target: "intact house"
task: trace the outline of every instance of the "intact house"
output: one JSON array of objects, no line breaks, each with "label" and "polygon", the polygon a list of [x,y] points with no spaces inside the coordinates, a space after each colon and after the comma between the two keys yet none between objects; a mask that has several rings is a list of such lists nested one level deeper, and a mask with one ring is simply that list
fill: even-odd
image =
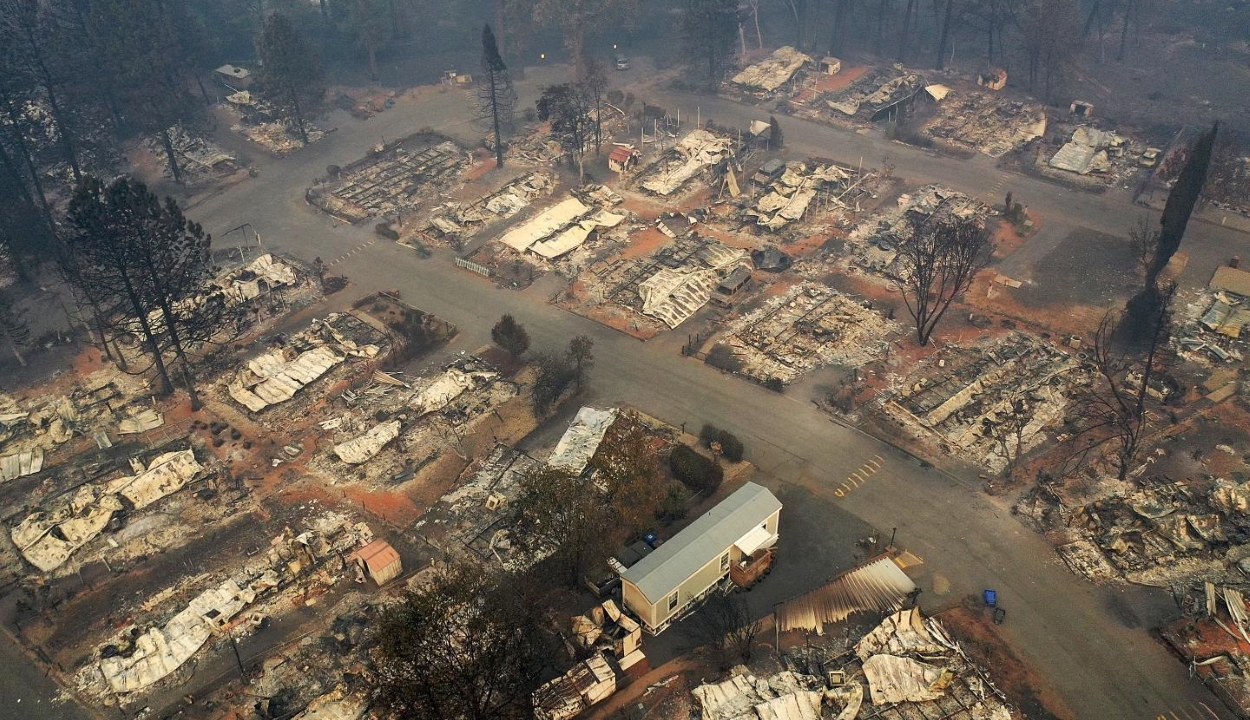
[{"label": "intact house", "polygon": [[622,601],[640,620],[648,633],[657,634],[663,631],[731,574],[731,568],[758,556],[776,543],[781,503],[768,489],[749,481],[739,489],[655,550],[622,573]]}]

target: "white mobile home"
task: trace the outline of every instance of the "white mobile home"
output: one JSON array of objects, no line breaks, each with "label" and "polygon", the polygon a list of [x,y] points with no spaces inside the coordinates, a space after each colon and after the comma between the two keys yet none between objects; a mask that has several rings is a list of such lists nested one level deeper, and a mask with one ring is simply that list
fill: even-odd
[{"label": "white mobile home", "polygon": [[622,599],[624,604],[641,619],[645,629],[654,634],[663,631],[693,603],[705,596],[714,586],[730,574],[731,566],[776,543],[781,504],[769,490],[757,484],[749,482],[651,553],[622,573]]}]

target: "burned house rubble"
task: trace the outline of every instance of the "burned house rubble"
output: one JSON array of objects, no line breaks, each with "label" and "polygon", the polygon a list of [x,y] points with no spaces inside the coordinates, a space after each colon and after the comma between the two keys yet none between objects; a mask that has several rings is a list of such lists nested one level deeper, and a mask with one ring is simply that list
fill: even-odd
[{"label": "burned house rubble", "polygon": [[896,323],[887,319],[867,303],[817,283],[803,282],[795,285],[782,294],[768,299],[760,307],[730,321],[718,343],[736,358],[740,367],[739,372],[762,382],[775,378],[787,385],[808,372],[824,365],[863,366],[884,356],[891,335],[899,329]]},{"label": "burned house rubble", "polygon": [[[891,276],[897,255],[900,239],[906,237],[916,222],[931,219],[940,222],[944,220],[975,220],[985,224],[990,214],[990,208],[980,201],[961,192],[931,183],[900,195],[893,204],[886,205],[857,224],[846,237],[853,249],[848,262],[858,267],[880,275]],[[809,275],[821,272],[820,263],[815,268],[799,267],[800,272]]]},{"label": "burned house rubble", "polygon": [[336,175],[310,189],[306,195],[310,203],[330,214],[351,222],[356,222],[369,218],[413,211],[439,188],[457,177],[467,162],[465,154],[455,143],[437,136],[418,134],[384,146],[377,147],[365,158],[343,168]]},{"label": "burned house rubble", "polygon": [[[231,131],[262,147],[277,156],[282,157],[303,146],[304,142],[298,127],[284,115],[275,105],[262,95],[249,89],[242,89],[225,96],[225,110],[235,121],[231,126]],[[309,144],[324,139],[325,131],[305,119],[304,128]]]},{"label": "burned house rubble", "polygon": [[[678,327],[709,303],[723,281],[740,268],[751,268],[747,250],[730,247],[715,238],[699,234],[688,217],[677,215],[658,219],[655,230],[672,241],[660,243],[657,250],[646,256],[620,254],[610,255],[581,268],[571,287],[560,296],[557,303],[578,313],[586,312],[592,317],[617,308],[625,318],[619,322],[637,330],[641,327],[650,328],[652,333]],[[630,241],[642,234],[652,235],[653,230],[633,229]]]},{"label": "burned house rubble", "polygon": [[532,253],[548,261],[555,260],[581,247],[594,232],[619,226],[626,216],[586,205],[575,196],[563,200],[511,228],[499,238],[499,242],[520,253]]},{"label": "burned house rubble", "polygon": [[770,174],[761,180],[753,178],[752,182],[761,186],[761,194],[744,211],[744,216],[754,220],[759,226],[775,232],[807,218],[812,211],[819,210],[856,208],[861,196],[869,190],[862,183],[874,174],[832,164],[826,164],[815,161],[797,161],[785,164],[782,171],[774,177]]},{"label": "burned house rubble", "polygon": [[307,528],[298,533],[290,529],[273,539],[265,552],[232,569],[214,575],[191,578],[158,594],[157,602],[145,604],[149,621],[129,625],[99,649],[99,661],[78,673],[79,689],[92,694],[123,694],[141,692],[173,676],[178,683],[178,671],[211,640],[255,631],[266,615],[276,612],[296,594],[304,594],[310,585],[329,586],[353,576],[350,566],[343,561],[344,554],[373,542],[373,531],[364,523],[352,523],[331,512],[308,520]]},{"label": "burned house rubble", "polygon": [[424,228],[425,233],[445,240],[457,247],[483,227],[494,222],[510,218],[529,207],[536,201],[551,194],[555,182],[550,176],[540,173],[527,173],[468,203],[452,201],[438,205],[431,209]]},{"label": "burned house rubble", "polygon": [[42,506],[18,520],[10,529],[10,536],[14,546],[24,559],[42,572],[51,572],[67,561],[75,552],[95,539],[119,516],[141,510],[184,487],[203,469],[191,450],[162,453],[146,464],[136,459],[132,461],[134,474],[117,477],[102,483],[85,484],[66,494],[46,501]]},{"label": "burned house rubble", "polygon": [[465,470],[454,489],[442,497],[414,526],[414,530],[429,543],[454,557],[466,557],[500,571],[518,571],[530,567],[551,554],[555,548],[537,546],[520,533],[515,503],[521,492],[520,478],[526,473],[542,467],[543,463],[520,451],[501,444]]},{"label": "burned house rubble", "polygon": [[1062,424],[1069,401],[1071,384],[1079,379],[1080,359],[1039,339],[1015,332],[1004,338],[986,340],[966,346],[949,344],[904,378],[891,378],[891,388],[877,398],[885,412],[918,437],[930,439],[942,451],[963,456],[998,473],[1047,438],[1047,432]]},{"label": "burned house rubble", "polygon": [[388,344],[387,334],[356,313],[332,313],[323,320],[314,320],[310,328],[290,337],[282,347],[269,350],[247,361],[227,384],[228,395],[236,402],[253,412],[260,412],[271,406],[290,400],[298,392],[350,358],[370,359],[378,356]]},{"label": "burned house rubble", "polygon": [[1240,363],[1250,349],[1245,333],[1250,323],[1250,273],[1229,265],[1218,267],[1204,291],[1182,293],[1176,302],[1178,331],[1174,333],[1172,342],[1181,357],[1204,364],[1231,366]]},{"label": "burned house rubble", "polygon": [[518,395],[518,385],[502,378],[493,367],[475,356],[463,355],[435,372],[413,376],[376,371],[369,380],[341,398],[346,406],[321,423],[330,452],[313,460],[313,466],[333,477],[342,476],[350,468],[355,477],[380,485],[404,482],[423,466],[432,462],[446,452],[462,453],[463,439],[502,405]]},{"label": "burned house rubble", "polygon": [[762,678],[739,665],[725,681],[699,685],[693,693],[701,720],[819,720],[823,718],[885,720],[938,717],[959,720],[1009,720],[1021,716],[1006,702],[1004,694],[991,683],[984,669],[977,665],[938,620],[923,616],[917,608],[888,613],[880,624],[848,648],[811,643],[782,654],[783,670]]},{"label": "burned house rubble", "polygon": [[751,65],[734,75],[730,82],[748,92],[766,95],[775,92],[792,79],[799,70],[813,62],[812,58],[790,46],[782,46],[762,61]]},{"label": "burned house rubble", "polygon": [[1202,579],[1217,582],[1244,583],[1250,575],[1250,489],[1246,483],[1218,477],[1191,477],[1175,480],[1168,477],[1143,474],[1140,479],[1125,481],[1101,480],[1099,498],[1082,505],[1070,506],[1054,494],[1035,492],[1020,501],[1016,512],[1043,528],[1059,528],[1065,539],[1057,551],[1073,571],[1096,581],[1125,579],[1134,583],[1165,587]]},{"label": "burned house rubble", "polygon": [[657,196],[668,198],[674,196],[696,177],[735,155],[737,151],[736,143],[733,139],[721,136],[703,128],[696,128],[680,139],[672,149],[662,153],[656,161],[638,171],[635,176],[638,187]]},{"label": "burned house rubble", "polygon": [[1047,128],[1047,118],[1044,107],[1038,103],[1010,99],[999,94],[975,91],[944,98],[938,105],[936,117],[926,122],[920,130],[927,136],[995,158],[1004,156],[1045,135]]}]

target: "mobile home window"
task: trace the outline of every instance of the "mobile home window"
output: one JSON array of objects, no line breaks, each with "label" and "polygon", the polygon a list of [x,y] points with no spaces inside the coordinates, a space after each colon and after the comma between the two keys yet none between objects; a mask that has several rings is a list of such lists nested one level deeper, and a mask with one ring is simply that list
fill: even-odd
[{"label": "mobile home window", "polygon": [[678,594],[679,593],[675,592],[669,596],[667,604],[667,609],[669,613],[673,612],[677,608],[678,602]]},{"label": "mobile home window", "polygon": [[720,561],[720,568],[721,572],[726,572],[729,568],[730,556],[728,551],[721,556]]}]

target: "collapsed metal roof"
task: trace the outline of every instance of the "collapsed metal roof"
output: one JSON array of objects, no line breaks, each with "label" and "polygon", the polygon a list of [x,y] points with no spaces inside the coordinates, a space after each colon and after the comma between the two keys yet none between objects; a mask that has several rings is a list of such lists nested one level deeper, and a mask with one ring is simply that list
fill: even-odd
[{"label": "collapsed metal roof", "polygon": [[842,621],[854,613],[867,611],[882,612],[897,610],[905,598],[917,588],[912,581],[889,556],[882,557],[835,577],[832,581],[803,595],[782,603],[777,610],[777,622],[782,631],[801,629],[823,633],[824,625]]}]

